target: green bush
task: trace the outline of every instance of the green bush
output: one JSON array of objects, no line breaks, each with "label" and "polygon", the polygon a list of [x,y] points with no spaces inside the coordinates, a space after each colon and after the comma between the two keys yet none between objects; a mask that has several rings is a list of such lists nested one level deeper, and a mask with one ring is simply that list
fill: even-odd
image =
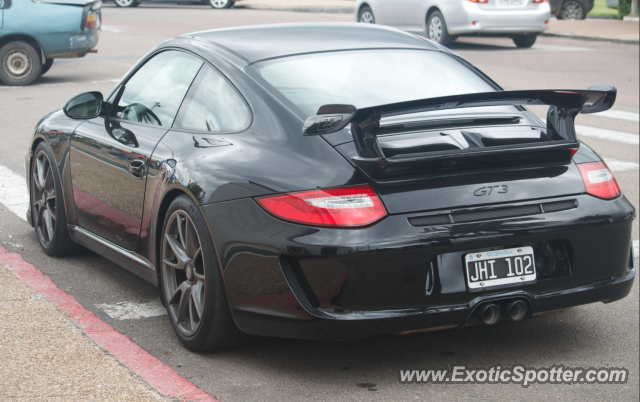
[{"label": "green bush", "polygon": [[631,12],[631,0],[618,0],[618,15],[619,19],[623,19],[624,16],[628,16]]}]

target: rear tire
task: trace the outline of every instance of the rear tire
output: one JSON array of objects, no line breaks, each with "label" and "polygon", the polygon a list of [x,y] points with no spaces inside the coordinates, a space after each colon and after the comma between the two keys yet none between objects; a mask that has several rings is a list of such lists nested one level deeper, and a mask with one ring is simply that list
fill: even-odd
[{"label": "rear tire", "polygon": [[217,9],[228,9],[233,7],[234,3],[234,1],[230,0],[209,0],[209,3],[212,8]]},{"label": "rear tire", "polygon": [[558,20],[582,20],[586,18],[588,12],[588,8],[586,4],[583,0],[565,0],[560,7],[560,10],[557,16]]},{"label": "rear tire", "polygon": [[448,47],[452,44],[454,39],[448,32],[445,20],[443,16],[440,11],[435,11],[430,14],[427,20],[427,25],[426,36],[431,40],[441,45]]},{"label": "rear tire", "polygon": [[54,58],[47,58],[45,62],[42,66],[42,69],[40,74],[41,76],[43,75],[50,70],[54,61]]},{"label": "rear tire", "polygon": [[369,6],[365,6],[361,8],[361,9],[358,16],[358,22],[363,23],[371,24],[375,24],[375,18],[373,13],[370,7]]},{"label": "rear tire", "polygon": [[529,48],[533,46],[537,39],[537,35],[519,35],[512,37],[513,41],[518,48]]},{"label": "rear tire", "polygon": [[70,237],[67,225],[65,207],[62,194],[62,187],[55,160],[49,146],[46,142],[40,142],[36,148],[31,166],[30,177],[30,199],[32,219],[40,246],[48,256],[63,256],[72,254],[81,249],[81,246],[73,242]]},{"label": "rear tire", "polygon": [[114,0],[115,3],[117,7],[121,7],[125,8],[130,7],[136,7],[140,4],[136,1],[138,0]]},{"label": "rear tire", "polygon": [[160,285],[170,322],[178,338],[188,349],[200,352],[231,348],[241,343],[247,336],[238,330],[232,318],[225,291],[223,279],[218,265],[213,243],[206,225],[205,220],[196,204],[186,195],[180,195],[169,206],[163,226],[159,261],[158,262],[161,279]]},{"label": "rear tire", "polygon": [[6,44],[0,48],[0,80],[7,85],[14,86],[23,86],[28,85],[35,81],[41,74],[42,64],[39,52],[32,46],[28,43],[21,41],[14,41]]}]

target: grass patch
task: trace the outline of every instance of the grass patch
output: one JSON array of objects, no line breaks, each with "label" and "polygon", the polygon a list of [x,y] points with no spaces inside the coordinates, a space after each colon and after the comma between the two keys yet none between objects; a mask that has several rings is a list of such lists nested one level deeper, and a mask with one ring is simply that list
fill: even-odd
[{"label": "grass patch", "polygon": [[588,17],[593,16],[607,17],[618,18],[618,13],[617,9],[608,8],[606,4],[606,0],[595,0],[595,4],[593,9],[588,13]]}]

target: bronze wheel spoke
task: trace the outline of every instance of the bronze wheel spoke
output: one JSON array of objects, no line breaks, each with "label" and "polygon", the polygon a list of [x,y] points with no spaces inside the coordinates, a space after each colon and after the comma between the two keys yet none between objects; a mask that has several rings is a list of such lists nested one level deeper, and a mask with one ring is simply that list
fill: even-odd
[{"label": "bronze wheel spoke", "polygon": [[192,289],[189,283],[186,281],[180,285],[181,293],[179,303],[177,307],[177,321],[179,324],[184,322],[188,318],[189,308],[191,297]]},{"label": "bronze wheel spoke", "polygon": [[184,270],[186,265],[190,260],[185,251],[180,241],[178,240],[176,235],[165,234],[165,237],[169,246],[177,260],[175,268],[182,270]]}]

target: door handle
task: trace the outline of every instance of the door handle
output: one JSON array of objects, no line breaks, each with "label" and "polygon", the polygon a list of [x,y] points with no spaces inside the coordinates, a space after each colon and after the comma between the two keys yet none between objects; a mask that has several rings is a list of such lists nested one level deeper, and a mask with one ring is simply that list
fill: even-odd
[{"label": "door handle", "polygon": [[143,160],[134,160],[129,163],[129,171],[132,176],[137,179],[140,180],[142,179],[144,175],[144,171],[145,163]]}]

